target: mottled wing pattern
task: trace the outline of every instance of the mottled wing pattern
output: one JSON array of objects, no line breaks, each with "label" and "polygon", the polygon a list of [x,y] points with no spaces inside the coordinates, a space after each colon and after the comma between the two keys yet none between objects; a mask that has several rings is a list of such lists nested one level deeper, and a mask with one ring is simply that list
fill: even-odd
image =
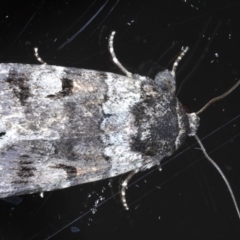
[{"label": "mottled wing pattern", "polygon": [[100,126],[105,116],[101,105],[106,101],[108,88],[105,82],[107,74],[89,70],[42,65],[0,64],[0,103],[0,171],[4,174],[0,174],[0,196],[3,197],[14,194],[21,194],[62,188],[77,184],[96,180],[108,177],[111,166],[103,152],[102,131]]}]

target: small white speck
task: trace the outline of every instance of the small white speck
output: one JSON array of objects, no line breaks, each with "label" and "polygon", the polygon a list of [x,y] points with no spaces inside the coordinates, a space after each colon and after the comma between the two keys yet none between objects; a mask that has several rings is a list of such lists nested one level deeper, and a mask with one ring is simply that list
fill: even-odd
[{"label": "small white speck", "polygon": [[[94,214],[98,211],[97,210],[96,208],[92,208],[91,210],[92,214]],[[90,219],[89,218],[89,220],[90,220]]]},{"label": "small white speck", "polygon": [[100,201],[106,200],[105,199],[105,197],[101,196],[99,196]]},{"label": "small white speck", "polygon": [[214,54],[216,55],[214,56],[219,57],[219,54],[217,53]]},{"label": "small white speck", "polygon": [[135,20],[131,20],[131,21],[127,23],[127,25],[131,25],[134,21]]},{"label": "small white speck", "polygon": [[221,110],[224,112],[225,110],[226,109]]},{"label": "small white speck", "polygon": [[96,200],[95,202],[95,206],[97,206],[99,202],[99,200]]}]

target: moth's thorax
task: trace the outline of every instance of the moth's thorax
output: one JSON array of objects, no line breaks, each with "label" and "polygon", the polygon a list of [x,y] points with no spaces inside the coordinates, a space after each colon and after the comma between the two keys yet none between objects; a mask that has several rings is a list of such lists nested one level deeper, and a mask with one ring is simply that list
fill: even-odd
[{"label": "moth's thorax", "polygon": [[142,101],[141,101],[133,106],[131,111],[135,118],[135,125],[137,129],[137,134],[132,137],[131,148],[136,151],[142,152],[143,155],[160,158],[160,160],[166,156],[170,156],[177,149],[181,146],[187,136],[189,125],[188,117],[181,104],[175,96],[169,89],[170,86],[162,85],[161,86],[152,81],[153,82],[146,82],[142,83]]}]

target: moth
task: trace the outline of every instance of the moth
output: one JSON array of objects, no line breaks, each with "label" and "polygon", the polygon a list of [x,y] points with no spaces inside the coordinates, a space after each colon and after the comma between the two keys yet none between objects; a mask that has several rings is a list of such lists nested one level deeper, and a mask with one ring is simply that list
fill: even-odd
[{"label": "moth", "polygon": [[232,191],[222,172],[207,154],[196,134],[199,124],[198,114],[206,108],[213,102],[224,97],[236,88],[240,83],[235,84],[227,93],[213,100],[197,113],[187,114],[175,95],[176,86],[175,81],[175,75],[178,64],[189,48],[183,50],[174,63],[171,71],[167,70],[158,73],[153,79],[128,72],[117,59],[113,47],[114,31],[109,39],[109,48],[113,61],[122,71],[125,75],[98,71],[48,65],[40,58],[36,50],[35,55],[42,65],[22,64],[12,63],[0,64],[0,198],[17,195],[48,191],[65,188],[75,185],[113,177],[125,173],[131,172],[123,182],[121,194],[124,207],[128,209],[125,193],[128,182],[134,174],[160,164],[162,159],[173,154],[182,144],[188,136],[195,136],[207,158],[215,165],[227,184],[239,215],[239,211]]}]

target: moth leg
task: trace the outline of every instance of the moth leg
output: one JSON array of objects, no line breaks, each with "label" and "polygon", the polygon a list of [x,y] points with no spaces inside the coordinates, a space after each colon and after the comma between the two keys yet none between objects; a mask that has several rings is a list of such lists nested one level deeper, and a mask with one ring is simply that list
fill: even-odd
[{"label": "moth leg", "polygon": [[44,61],[43,61],[41,57],[40,57],[38,53],[38,49],[36,46],[34,49],[34,54],[37,60],[41,63],[45,65],[48,64]]},{"label": "moth leg", "polygon": [[185,47],[187,48],[183,49],[175,61],[173,65],[171,73],[174,78],[176,74],[176,70],[177,68],[179,63],[183,57],[189,49],[189,47]]},{"label": "moth leg", "polygon": [[128,185],[128,183],[134,175],[138,172],[139,172],[140,169],[137,169],[133,171],[128,174],[128,175],[122,183],[121,186],[121,200],[125,209],[128,210],[129,210],[129,209],[126,199],[126,189]]},{"label": "moth leg", "polygon": [[109,51],[111,55],[113,61],[122,72],[126,74],[129,78],[133,78],[133,74],[125,69],[122,65],[118,60],[115,54],[113,46],[113,41],[115,33],[115,31],[113,31],[110,36],[109,39]]}]

